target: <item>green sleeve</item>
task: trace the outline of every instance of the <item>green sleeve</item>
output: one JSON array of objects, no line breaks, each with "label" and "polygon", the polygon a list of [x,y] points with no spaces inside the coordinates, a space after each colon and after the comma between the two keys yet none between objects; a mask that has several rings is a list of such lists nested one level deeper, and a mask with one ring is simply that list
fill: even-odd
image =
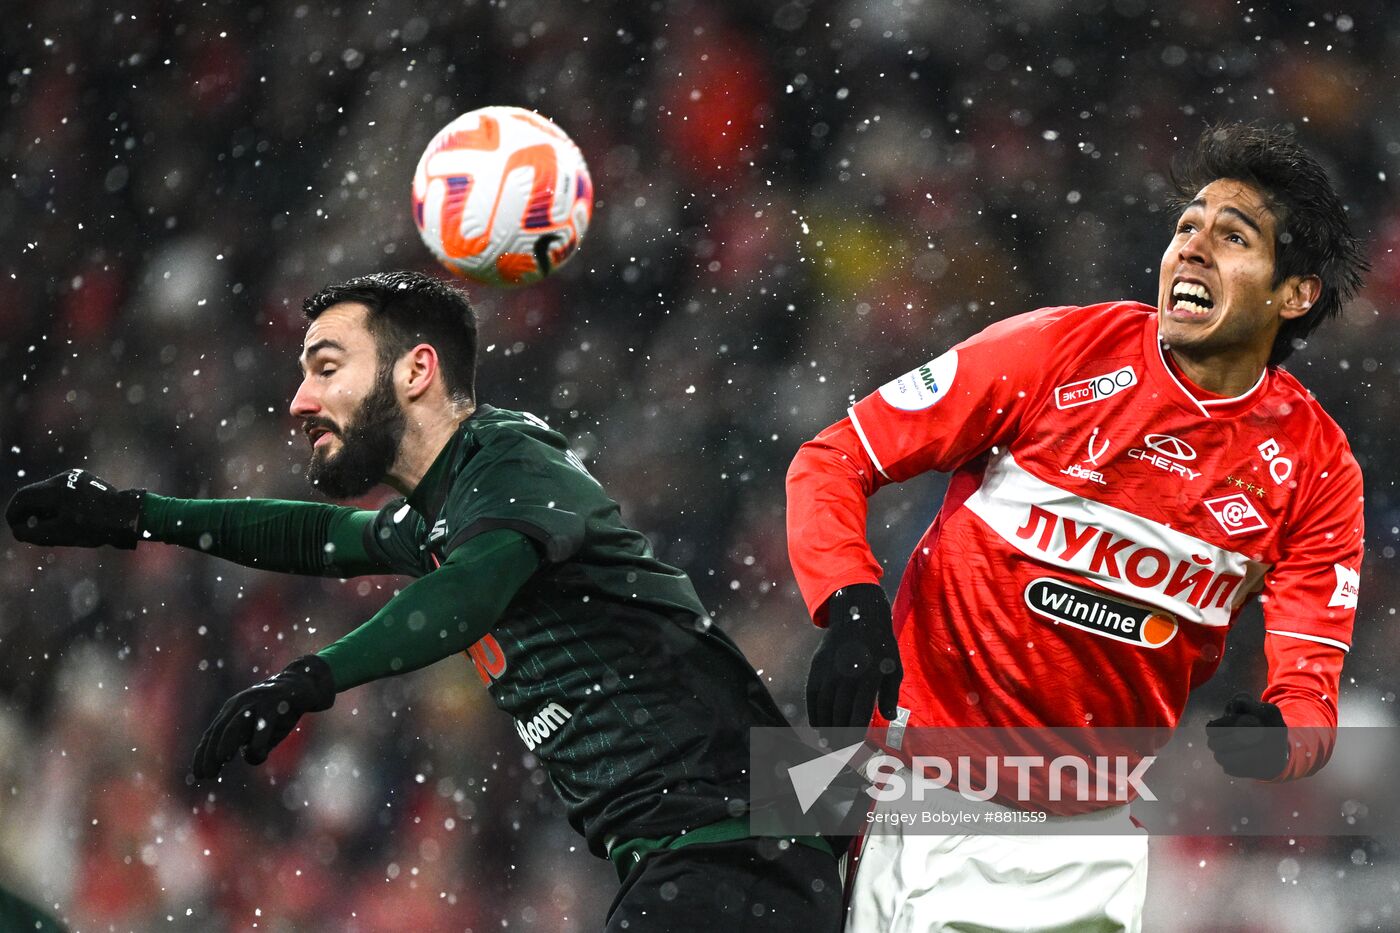
[{"label": "green sleeve", "polygon": [[375,518],[376,512],[318,503],[264,499],[206,500],[168,498],[147,492],[142,502],[141,527],[143,538],[183,546],[254,568],[307,575],[342,576],[396,572],[378,555],[371,555],[366,544],[366,532]]},{"label": "green sleeve", "polygon": [[33,904],[0,887],[0,929],[34,931],[38,933],[64,933],[65,927],[45,911]]},{"label": "green sleeve", "polygon": [[338,693],[372,680],[415,670],[467,649],[489,631],[517,593],[539,566],[540,560],[534,545],[520,533],[505,528],[478,535],[455,550],[442,566],[405,587],[370,620],[318,653],[330,665]]}]

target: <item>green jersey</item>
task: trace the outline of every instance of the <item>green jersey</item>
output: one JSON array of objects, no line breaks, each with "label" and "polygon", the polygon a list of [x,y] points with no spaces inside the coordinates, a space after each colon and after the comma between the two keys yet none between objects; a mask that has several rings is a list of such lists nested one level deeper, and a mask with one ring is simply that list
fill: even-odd
[{"label": "green jersey", "polygon": [[415,577],[430,574],[465,542],[497,529],[512,529],[535,543],[542,561],[490,630],[468,653],[495,703],[514,718],[520,741],[540,760],[567,808],[571,823],[601,855],[609,838],[660,837],[741,814],[746,807],[749,728],[787,725],[774,702],[735,644],[709,618],[686,574],[656,559],[645,537],[622,521],[618,506],[591,476],[563,438],[532,415],[482,406],[454,435],[410,497],[391,501],[365,528],[365,550],[376,563]]}]

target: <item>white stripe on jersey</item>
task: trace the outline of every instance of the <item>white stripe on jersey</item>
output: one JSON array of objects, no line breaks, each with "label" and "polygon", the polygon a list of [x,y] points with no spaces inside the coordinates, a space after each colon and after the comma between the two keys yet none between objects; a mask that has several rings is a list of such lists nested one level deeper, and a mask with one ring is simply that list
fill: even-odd
[{"label": "white stripe on jersey", "polygon": [[1268,634],[1285,636],[1341,648],[1344,652],[1349,652],[1350,646],[1343,642],[1321,636],[1276,629],[1265,629]]},{"label": "white stripe on jersey", "polygon": [[1235,609],[1260,587],[1268,565],[1141,516],[1066,491],[1037,478],[1017,464],[1008,450],[990,458],[981,486],[963,503],[1006,543],[1042,564],[1066,570],[1107,590],[1159,607],[1181,619],[1211,626],[1227,627]]},{"label": "white stripe on jersey", "polygon": [[1256,383],[1249,389],[1237,396],[1229,398],[1207,399],[1198,399],[1176,374],[1172,366],[1166,358],[1166,350],[1159,340],[1158,350],[1165,372],[1175,384],[1190,400],[1204,416],[1208,418],[1212,417],[1209,407],[1238,403],[1261,387],[1269,374],[1266,366]]},{"label": "white stripe on jersey", "polygon": [[864,448],[879,472],[888,480],[890,478],[884,469],[870,443],[858,419],[854,406],[850,406],[848,410],[848,415]]}]

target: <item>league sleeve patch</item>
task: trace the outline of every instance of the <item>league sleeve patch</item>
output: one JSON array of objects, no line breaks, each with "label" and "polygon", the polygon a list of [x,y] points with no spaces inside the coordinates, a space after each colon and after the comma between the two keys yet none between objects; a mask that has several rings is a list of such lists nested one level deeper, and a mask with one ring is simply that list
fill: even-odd
[{"label": "league sleeve patch", "polygon": [[1359,571],[1344,566],[1340,564],[1335,564],[1334,569],[1336,576],[1336,586],[1328,604],[1328,608],[1356,609],[1359,593]]},{"label": "league sleeve patch", "polygon": [[958,360],[956,350],[949,350],[942,355],[882,386],[879,391],[882,398],[892,407],[906,411],[915,411],[929,408],[945,395],[951,386],[957,370]]}]

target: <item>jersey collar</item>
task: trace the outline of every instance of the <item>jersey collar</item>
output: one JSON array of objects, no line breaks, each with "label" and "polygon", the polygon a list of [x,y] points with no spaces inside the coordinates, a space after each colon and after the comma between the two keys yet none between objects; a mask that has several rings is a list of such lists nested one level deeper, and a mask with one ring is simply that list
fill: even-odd
[{"label": "jersey collar", "polygon": [[459,454],[466,439],[467,428],[473,420],[493,413],[495,409],[491,405],[480,404],[469,417],[465,419],[432,463],[418,484],[408,496],[408,504],[431,525],[435,521],[445,502],[460,463]]},{"label": "jersey collar", "polygon": [[1254,406],[1265,395],[1264,388],[1270,377],[1270,368],[1266,366],[1256,383],[1244,393],[1234,397],[1220,397],[1196,387],[1170,363],[1159,336],[1157,317],[1153,315],[1149,326],[1145,328],[1144,353],[1148,368],[1168,387],[1168,391],[1183,405],[1208,418],[1226,418],[1241,414]]}]

